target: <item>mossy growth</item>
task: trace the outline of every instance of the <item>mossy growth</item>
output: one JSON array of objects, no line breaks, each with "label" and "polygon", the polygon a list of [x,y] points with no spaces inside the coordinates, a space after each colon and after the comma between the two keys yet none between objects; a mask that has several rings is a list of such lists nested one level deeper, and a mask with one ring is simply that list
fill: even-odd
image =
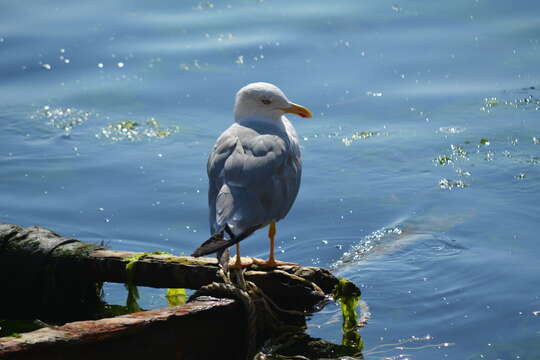
[{"label": "mossy growth", "polygon": [[168,306],[179,306],[185,304],[187,299],[187,293],[186,289],[180,288],[169,288],[171,289],[167,289],[166,298],[167,298]]},{"label": "mossy growth", "polygon": [[360,299],[360,293],[358,288],[351,282],[345,278],[341,278],[334,289],[333,294],[334,299],[338,302],[341,308],[343,317],[342,329],[343,333],[342,340],[342,344],[358,351],[361,351],[363,347],[363,343],[360,335],[357,331],[358,325],[358,317],[356,311],[357,304]]},{"label": "mossy growth", "polygon": [[125,267],[126,273],[126,282],[125,286],[128,292],[128,295],[126,301],[126,308],[129,313],[138,312],[143,310],[138,303],[139,296],[138,289],[136,285],[134,285],[135,267],[137,262],[142,258],[150,254],[145,252],[134,256],[123,259],[123,261],[127,263]]},{"label": "mossy growth", "polygon": [[[138,304],[139,294],[137,286],[134,285],[135,267],[137,262],[148,255],[168,255],[172,257],[171,261],[176,261],[176,257],[169,253],[161,251],[156,251],[152,252],[147,252],[126,258],[122,261],[127,262],[125,267],[126,271],[126,282],[125,286],[128,292],[125,310],[129,313],[143,311],[143,310]],[[169,306],[178,306],[186,303],[187,293],[185,289],[180,288],[176,289],[167,289],[166,297]]]}]

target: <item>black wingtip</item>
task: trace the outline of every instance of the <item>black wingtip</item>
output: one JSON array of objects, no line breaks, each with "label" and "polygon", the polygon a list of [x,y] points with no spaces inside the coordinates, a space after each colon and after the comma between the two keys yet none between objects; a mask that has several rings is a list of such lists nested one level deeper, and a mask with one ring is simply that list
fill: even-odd
[{"label": "black wingtip", "polygon": [[[227,225],[226,225],[223,230],[213,235],[207,240],[198,248],[195,250],[191,256],[198,257],[218,252],[228,248],[229,247],[236,244],[250,235],[256,230],[262,226],[255,226],[248,229],[241,234],[236,237]],[[229,236],[230,240],[225,239],[224,234],[226,231]]]},{"label": "black wingtip", "polygon": [[212,236],[207,240],[198,248],[190,256],[198,257],[214,253],[218,251],[228,247],[229,241],[224,239],[224,231],[222,230]]}]

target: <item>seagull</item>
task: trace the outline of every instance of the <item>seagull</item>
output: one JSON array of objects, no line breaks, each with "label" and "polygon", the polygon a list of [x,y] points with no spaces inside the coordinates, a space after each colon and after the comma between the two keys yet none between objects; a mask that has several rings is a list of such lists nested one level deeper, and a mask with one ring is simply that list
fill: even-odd
[{"label": "seagull", "polygon": [[[283,91],[273,84],[261,82],[246,85],[237,92],[234,107],[234,123],[219,136],[208,159],[207,170],[209,181],[208,199],[210,228],[212,236],[191,255],[196,257],[218,252],[218,259],[229,246],[236,245],[236,261],[230,266],[237,269],[250,266],[254,263],[266,267],[276,267],[282,265],[298,265],[281,261],[275,259],[274,248],[277,222],[285,217],[291,208],[299,191],[302,168],[298,136],[291,122],[286,118],[284,114],[295,114],[305,118],[312,118],[310,109],[289,101]],[[267,225],[270,244],[269,257],[267,261],[255,258],[241,258],[239,242]]]}]

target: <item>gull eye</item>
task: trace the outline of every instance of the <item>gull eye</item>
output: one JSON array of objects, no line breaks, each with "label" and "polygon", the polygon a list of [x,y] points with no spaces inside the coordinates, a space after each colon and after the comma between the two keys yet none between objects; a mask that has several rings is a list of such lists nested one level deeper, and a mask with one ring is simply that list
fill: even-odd
[{"label": "gull eye", "polygon": [[272,104],[271,103],[271,101],[266,99],[262,99],[261,102],[266,105]]}]

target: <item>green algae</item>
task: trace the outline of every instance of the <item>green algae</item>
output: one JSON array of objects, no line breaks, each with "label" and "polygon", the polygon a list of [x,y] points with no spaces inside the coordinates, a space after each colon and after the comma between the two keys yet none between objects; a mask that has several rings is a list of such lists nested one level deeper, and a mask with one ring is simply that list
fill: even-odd
[{"label": "green algae", "polygon": [[499,100],[498,102],[497,98],[493,97],[491,98],[486,98],[485,101],[486,104],[492,106],[498,105],[499,104]]},{"label": "green algae", "polygon": [[123,261],[127,263],[125,267],[126,273],[126,282],[125,286],[128,293],[126,301],[126,309],[128,313],[143,311],[143,309],[139,306],[138,301],[140,296],[136,285],[134,285],[135,268],[138,261],[145,257],[149,255],[171,255],[161,251],[155,251],[153,252],[146,252],[142,253],[129,257],[123,259]]},{"label": "green algae", "polygon": [[153,118],[149,118],[142,124],[132,120],[124,120],[109,124],[105,127],[101,129],[100,133],[96,134],[96,137],[100,138],[101,137],[109,139],[116,142],[128,140],[129,141],[139,141],[144,139],[161,138],[165,138],[181,130],[179,126],[167,127],[163,127],[157,119]]},{"label": "green algae", "polygon": [[128,262],[125,266],[126,274],[126,281],[125,286],[128,292],[128,295],[126,301],[126,306],[128,313],[138,312],[143,310],[138,304],[139,294],[138,289],[136,285],[134,285],[135,267],[138,261],[144,257],[150,254],[146,252],[134,256],[123,259],[124,262]]},{"label": "green algae", "polygon": [[374,131],[360,131],[352,134],[351,138],[354,139],[365,139],[369,138],[373,136],[379,135],[381,133]]},{"label": "green algae", "polygon": [[[510,107],[517,109],[522,109],[524,110],[529,109],[540,110],[540,98],[529,93],[528,95],[506,100],[500,100],[495,97],[487,98],[484,99],[484,105],[480,109],[486,113],[490,113],[494,108],[499,106]],[[531,88],[523,89],[528,91],[536,89],[532,86]]]},{"label": "green algae", "polygon": [[358,302],[360,299],[360,293],[357,287],[350,281],[344,278],[340,278],[338,283],[334,289],[333,294],[334,299],[339,303],[342,313],[343,318],[342,329],[343,333],[342,338],[342,344],[357,351],[361,351],[363,347],[363,342],[361,336],[357,331],[358,325],[358,316],[356,310]]},{"label": "green algae", "polygon": [[468,156],[468,152],[462,147],[464,146],[451,144],[450,147],[451,150],[454,157],[467,158]]},{"label": "green algae", "polygon": [[179,306],[185,304],[187,300],[187,293],[186,289],[182,288],[169,288],[171,289],[167,289],[166,297],[168,305],[169,306]]},{"label": "green algae", "polygon": [[452,163],[452,159],[450,156],[446,155],[438,155],[434,160],[434,162],[442,166],[445,166],[451,163]]},{"label": "green algae", "polygon": [[[123,259],[123,261],[127,263],[125,267],[126,271],[126,282],[125,286],[128,292],[126,303],[126,307],[127,313],[142,311],[142,310],[138,304],[139,296],[138,288],[134,284],[134,270],[138,261],[149,255],[165,255],[171,257],[166,261],[176,262],[186,264],[203,263],[201,262],[193,261],[183,258],[177,257],[169,253],[161,251],[156,251],[152,252],[145,252]],[[180,288],[171,288],[167,290],[166,295],[167,301],[169,306],[177,306],[185,304],[187,299],[187,294],[186,289]]]},{"label": "green algae", "polygon": [[389,133],[384,133],[377,131],[358,131],[353,133],[350,137],[346,137],[342,138],[342,142],[347,146],[353,145],[352,144],[352,143],[358,140],[365,140],[372,137],[379,136],[387,136],[388,134]]}]

